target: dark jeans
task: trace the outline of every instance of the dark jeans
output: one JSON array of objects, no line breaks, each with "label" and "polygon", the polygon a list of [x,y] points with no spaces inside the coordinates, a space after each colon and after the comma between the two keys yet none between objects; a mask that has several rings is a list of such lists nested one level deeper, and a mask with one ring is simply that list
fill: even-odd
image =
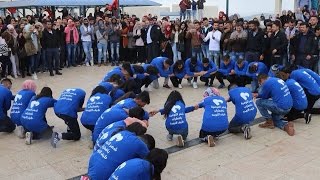
[{"label": "dark jeans", "polygon": [[2,64],[2,70],[1,75],[2,79],[4,77],[6,77],[6,74],[8,70],[8,75],[10,75],[12,70],[13,69],[9,67],[13,66],[11,64],[10,57],[8,56],[0,56],[0,61]]},{"label": "dark jeans", "polygon": [[136,46],[137,56],[137,61],[140,63],[145,63],[146,61],[146,47],[144,46]]},{"label": "dark jeans", "polygon": [[[49,71],[50,71],[52,74],[54,68],[57,71],[60,67],[59,60],[59,49],[57,48],[50,48],[46,49],[47,62]],[[53,69],[53,65],[54,67]]]},{"label": "dark jeans", "polygon": [[66,65],[66,45],[64,44],[60,46],[60,52],[58,52],[58,55],[61,57],[57,60],[59,60],[59,67],[55,67],[57,68],[64,67],[62,66]]},{"label": "dark jeans", "polygon": [[19,66],[21,75],[24,76],[26,71],[28,72],[28,62],[29,64],[28,60],[30,60],[26,57],[22,58],[19,58]]},{"label": "dark jeans", "polygon": [[304,89],[305,93],[307,97],[308,102],[308,106],[305,112],[307,113],[311,113],[314,105],[316,101],[320,98],[320,95],[316,96],[312,95],[307,91],[309,90]]},{"label": "dark jeans", "polygon": [[[205,82],[206,85],[212,85],[215,78],[215,74],[211,74],[209,77],[205,77],[201,76],[200,79],[200,81]],[[210,83],[209,81],[210,79]]]},{"label": "dark jeans", "polygon": [[85,128],[89,130],[93,133],[95,125],[83,125]]},{"label": "dark jeans", "polygon": [[74,140],[76,141],[80,139],[81,138],[81,134],[78,122],[76,118],[73,118],[69,116],[60,114],[61,115],[56,115],[60,118],[64,120],[66,125],[68,126],[69,130],[68,132],[64,133],[62,133],[62,139],[65,140]]},{"label": "dark jeans", "polygon": [[[248,60],[246,61],[251,62],[259,60],[260,56],[260,53],[259,52],[249,51],[245,53],[245,60]],[[249,58],[250,57],[252,58]]]},{"label": "dark jeans", "polygon": [[215,75],[220,84],[224,84],[224,81],[223,80],[225,76],[220,72],[217,72]]},{"label": "dark jeans", "polygon": [[229,128],[228,129],[230,133],[243,133],[242,126],[245,124],[241,123],[240,123],[234,119],[232,119],[229,124]]},{"label": "dark jeans", "polygon": [[143,86],[147,87],[153,82],[148,76],[144,78],[141,82],[140,86],[142,87]]},{"label": "dark jeans", "polygon": [[[40,133],[32,132],[32,138],[33,140],[46,139],[50,139],[52,135],[53,131],[51,127],[48,126],[47,129],[46,129],[42,132]],[[29,130],[25,129],[26,132],[30,132]]]},{"label": "dark jeans", "polygon": [[227,77],[227,79],[230,83],[231,84],[235,84],[240,87],[245,87],[248,83],[249,85],[251,81],[249,77],[245,76],[244,76],[231,75]]},{"label": "dark jeans", "polygon": [[159,56],[160,54],[160,47],[159,43],[155,42],[153,42],[147,45],[147,49],[148,53],[147,51],[148,58],[147,58],[149,63],[155,58]]},{"label": "dark jeans", "polygon": [[292,108],[288,114],[284,116],[287,118],[287,121],[293,121],[300,118],[304,118],[304,113],[303,115],[302,111]]},{"label": "dark jeans", "polygon": [[302,54],[300,55],[298,55],[296,61],[296,65],[299,65],[308,69],[309,69],[313,70],[315,66],[317,61],[318,61],[318,56],[312,56],[311,59],[307,60],[306,57],[306,55]]},{"label": "dark jeans", "polygon": [[0,119],[0,132],[5,132],[10,133],[14,131],[16,127],[16,126],[7,115],[6,117],[5,115],[4,119]]},{"label": "dark jeans", "polygon": [[179,77],[174,76],[172,77],[170,77],[170,79],[174,87],[178,87],[180,83],[181,84],[182,83],[182,79],[177,78]]},{"label": "dark jeans", "polygon": [[213,136],[214,137],[218,137],[226,131],[219,131],[213,132],[209,132],[202,130],[200,130],[199,134],[199,138],[204,138],[208,136],[209,135]]},{"label": "dark jeans", "polygon": [[182,136],[185,141],[188,135],[188,128],[186,129],[176,130],[168,129],[167,127],[168,133],[168,134],[173,135],[181,135]]}]

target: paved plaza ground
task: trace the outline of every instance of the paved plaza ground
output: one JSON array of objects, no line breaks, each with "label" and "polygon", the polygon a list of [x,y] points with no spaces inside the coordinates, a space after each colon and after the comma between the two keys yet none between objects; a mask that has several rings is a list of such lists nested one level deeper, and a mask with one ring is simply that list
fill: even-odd
[{"label": "paved plaza ground", "polygon": [[[216,147],[210,148],[205,144],[193,143],[192,146],[170,154],[167,166],[162,175],[163,180],[185,180],[189,179],[210,180],[219,179],[223,180],[244,179],[260,180],[265,179],[294,180],[316,180],[320,179],[320,116],[314,116],[311,124],[306,125],[302,119],[295,122],[296,136],[290,137],[283,131],[278,129],[270,130],[260,129],[256,124],[252,128],[253,139],[245,141],[242,135],[224,135],[218,142]],[[24,140],[20,139],[14,134],[0,133],[0,179],[26,179],[30,180],[37,179],[69,179],[86,173],[91,151],[88,147],[90,135],[88,131],[80,125],[82,134],[81,140],[76,142],[68,141],[60,141],[57,148],[53,149],[48,140],[33,141],[33,145],[25,145]],[[111,67],[78,67],[63,70],[63,76],[49,77],[49,73],[39,74],[37,82],[39,92],[44,85],[52,88],[55,99],[65,88],[82,88],[87,92],[86,101],[90,95],[92,90]],[[150,126],[147,132],[156,138],[156,148],[168,148],[174,146],[175,142],[167,142],[166,137],[165,121],[162,116],[158,115],[150,119]],[[188,139],[195,143],[201,124],[203,109],[187,114],[189,126],[189,134]],[[182,92],[186,105],[193,105],[202,101],[202,94],[205,88],[202,83],[197,90],[187,86],[184,80]],[[162,108],[170,91],[163,88],[150,92],[151,104],[145,107],[147,111]],[[54,130],[60,132],[66,131],[66,126],[63,121],[55,116],[51,108],[47,113],[48,124],[55,126]],[[14,94],[18,91],[24,79],[15,79],[13,89]],[[234,110],[233,104],[228,103],[229,122],[233,116]],[[227,90],[225,89],[220,93],[227,98]]]}]

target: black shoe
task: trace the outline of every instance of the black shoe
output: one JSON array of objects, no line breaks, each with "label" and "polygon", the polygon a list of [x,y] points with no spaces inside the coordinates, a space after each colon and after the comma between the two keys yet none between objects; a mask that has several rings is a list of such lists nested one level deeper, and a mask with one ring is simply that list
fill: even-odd
[{"label": "black shoe", "polygon": [[57,69],[60,70],[62,70],[62,68]]},{"label": "black shoe", "polygon": [[24,73],[20,76],[23,78],[25,78],[25,74]]},{"label": "black shoe", "polygon": [[54,76],[54,73],[52,72],[50,72],[50,76]]},{"label": "black shoe", "polygon": [[62,75],[62,73],[58,71],[56,71],[56,75]]},{"label": "black shoe", "polygon": [[207,88],[209,86],[208,82],[206,82],[205,85]]},{"label": "black shoe", "polygon": [[312,118],[312,114],[308,113],[305,113],[304,116],[306,124],[309,124],[311,122]]},{"label": "black shoe", "polygon": [[168,84],[164,84],[163,87],[169,89],[171,88]]},{"label": "black shoe", "polygon": [[31,76],[31,75],[28,71],[27,76]]},{"label": "black shoe", "polygon": [[78,66],[74,64],[71,66],[76,67]]}]

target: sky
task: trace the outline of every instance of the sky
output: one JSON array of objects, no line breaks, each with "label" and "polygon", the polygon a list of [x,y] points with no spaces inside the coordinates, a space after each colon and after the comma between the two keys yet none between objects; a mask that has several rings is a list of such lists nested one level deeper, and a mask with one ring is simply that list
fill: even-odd
[{"label": "sky", "polygon": [[[274,0],[229,0],[229,10],[230,14],[238,13],[242,16],[247,16],[259,14],[264,13],[269,13],[273,14],[274,12],[275,4]],[[219,7],[219,10],[225,11],[226,4],[226,0],[205,0],[208,1],[204,4],[210,5],[214,5]],[[282,7],[283,9],[288,10],[290,9],[293,10],[294,4],[294,0],[283,0]],[[152,0],[162,4],[165,6],[171,6],[172,3],[177,4],[181,1],[179,0]]]}]

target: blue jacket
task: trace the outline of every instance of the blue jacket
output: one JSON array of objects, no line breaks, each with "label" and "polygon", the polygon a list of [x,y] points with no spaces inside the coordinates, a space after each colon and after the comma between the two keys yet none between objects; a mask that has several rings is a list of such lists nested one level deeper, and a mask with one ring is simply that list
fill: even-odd
[{"label": "blue jacket", "polygon": [[[320,87],[318,82],[317,81],[318,78],[314,74],[309,71],[306,71],[306,69],[299,69],[294,71],[290,74],[290,78],[293,79],[301,85],[303,89],[304,89],[309,93],[312,95],[316,96],[320,95]],[[317,78],[314,78],[315,77]]]},{"label": "blue jacket", "polygon": [[10,108],[11,106],[12,92],[8,89],[7,88],[0,84],[0,121],[4,119],[5,116],[7,116],[7,112]]},{"label": "blue jacket", "polygon": [[291,97],[292,95],[293,103],[293,108],[294,108],[301,111],[307,109],[308,103],[306,95],[303,89],[300,85],[299,83],[292,79],[288,79],[286,82],[287,85],[290,91]]},{"label": "blue jacket", "polygon": [[201,72],[202,68],[202,64],[200,60],[197,60],[197,64],[195,66],[191,64],[191,58],[187,59],[185,62],[185,66],[184,64],[186,71],[187,75],[190,76],[194,76],[194,73],[197,72]]},{"label": "blue jacket", "polygon": [[207,73],[202,76],[205,77],[210,77],[210,74],[218,70],[218,69],[215,63],[211,60],[210,59],[209,64],[207,67],[202,66],[204,65],[202,63],[201,66],[202,71],[207,71]]},{"label": "blue jacket", "polygon": [[224,76],[228,76],[231,71],[232,70],[233,70],[235,65],[235,61],[234,60],[230,60],[230,63],[227,65],[225,65],[222,61],[220,64],[220,69],[217,71],[223,74]]},{"label": "blue jacket", "polygon": [[[149,75],[149,77],[151,81],[155,80],[159,78],[158,75]],[[150,66],[154,66],[150,64],[144,64],[143,67],[145,71],[146,72],[147,72],[147,68]]]},{"label": "blue jacket", "polygon": [[116,67],[114,68],[105,75],[102,81],[103,82],[108,81],[112,75],[116,74],[120,75],[122,80],[124,81],[125,79],[123,74],[121,70],[121,67]]},{"label": "blue jacket", "polygon": [[236,75],[239,76],[246,76],[246,74],[248,70],[248,62],[246,61],[244,61],[244,63],[242,67],[240,69],[239,67],[236,63],[235,66],[234,70]]},{"label": "blue jacket", "polygon": [[[247,76],[254,79],[257,79],[258,75],[261,74],[266,74],[268,73],[268,69],[266,65],[264,63],[260,62],[252,62],[248,65]],[[253,64],[255,63],[258,63],[258,68],[256,73],[250,73],[249,71],[249,67]]]},{"label": "blue jacket", "polygon": [[167,69],[164,68],[164,61],[168,58],[164,57],[158,57],[154,59],[153,59],[151,63],[151,65],[155,66],[158,70],[161,77],[165,77],[165,78],[172,74],[173,73],[172,70],[172,66]]}]

